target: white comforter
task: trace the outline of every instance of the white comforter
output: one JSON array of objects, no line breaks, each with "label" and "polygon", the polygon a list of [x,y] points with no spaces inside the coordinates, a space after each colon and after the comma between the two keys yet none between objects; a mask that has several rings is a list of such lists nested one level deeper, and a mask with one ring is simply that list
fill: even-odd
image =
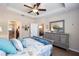
[{"label": "white comforter", "polygon": [[26,49],[25,47],[23,51],[18,51],[17,54],[8,54],[8,56],[46,56],[50,55],[52,47],[52,45],[44,45],[44,44],[39,42],[35,40],[30,38],[23,39],[26,41],[28,47]]}]

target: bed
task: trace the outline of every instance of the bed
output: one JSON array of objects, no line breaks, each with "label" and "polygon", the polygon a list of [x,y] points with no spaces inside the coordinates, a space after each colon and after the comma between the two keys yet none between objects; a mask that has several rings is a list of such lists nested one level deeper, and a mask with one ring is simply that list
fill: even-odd
[{"label": "bed", "polygon": [[53,49],[53,45],[47,40],[46,39],[34,36],[30,38],[27,38],[17,39],[20,40],[23,46],[23,51],[16,51],[18,52],[14,54],[10,54],[12,53],[5,55],[8,56],[48,56],[52,55]]}]

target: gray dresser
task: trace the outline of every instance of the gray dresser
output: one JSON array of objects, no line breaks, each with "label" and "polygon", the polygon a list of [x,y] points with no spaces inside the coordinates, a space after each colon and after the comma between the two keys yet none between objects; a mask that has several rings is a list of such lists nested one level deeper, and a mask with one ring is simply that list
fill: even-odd
[{"label": "gray dresser", "polygon": [[[44,38],[46,38],[50,40],[54,45],[62,48],[67,49],[69,48],[69,34],[61,33],[57,33],[49,32],[45,32],[44,34]],[[54,40],[54,44],[53,42]]]}]

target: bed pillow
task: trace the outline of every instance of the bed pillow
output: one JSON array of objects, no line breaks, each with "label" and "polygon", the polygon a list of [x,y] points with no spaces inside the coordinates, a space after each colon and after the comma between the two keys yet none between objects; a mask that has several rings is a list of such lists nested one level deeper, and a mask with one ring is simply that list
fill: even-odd
[{"label": "bed pillow", "polygon": [[40,46],[45,45],[31,38],[26,38],[22,40],[23,47],[26,48],[30,46],[36,46],[34,45]]},{"label": "bed pillow", "polygon": [[23,47],[21,42],[20,41],[20,40],[15,39],[11,39],[11,41],[15,48],[19,51],[23,51]]},{"label": "bed pillow", "polygon": [[49,41],[43,38],[35,36],[32,37],[32,38],[44,44],[45,45],[51,44],[49,42]]},{"label": "bed pillow", "polygon": [[6,52],[5,52],[1,50],[0,51],[0,56],[6,56]]},{"label": "bed pillow", "polygon": [[[27,48],[28,46],[32,45],[33,42],[32,42],[31,38],[25,38],[25,39],[21,40],[21,42],[24,48]],[[32,42],[32,43],[31,43]]]},{"label": "bed pillow", "polygon": [[21,42],[24,48],[27,48],[26,40],[21,40]]},{"label": "bed pillow", "polygon": [[24,48],[26,48],[32,44],[31,42],[33,41],[29,39],[31,38],[26,38],[21,41]]},{"label": "bed pillow", "polygon": [[4,52],[13,54],[17,53],[17,50],[16,49],[8,39],[4,39],[0,38],[0,50],[4,51]]}]

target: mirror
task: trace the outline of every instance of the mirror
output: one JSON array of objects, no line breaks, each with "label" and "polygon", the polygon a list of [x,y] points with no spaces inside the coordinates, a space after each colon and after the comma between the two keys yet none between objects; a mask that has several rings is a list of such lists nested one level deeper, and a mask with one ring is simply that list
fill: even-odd
[{"label": "mirror", "polygon": [[64,24],[64,20],[58,20],[60,21],[56,21],[50,22],[50,26],[49,24],[50,27],[50,31],[56,33],[64,33],[64,28],[65,28]]}]

